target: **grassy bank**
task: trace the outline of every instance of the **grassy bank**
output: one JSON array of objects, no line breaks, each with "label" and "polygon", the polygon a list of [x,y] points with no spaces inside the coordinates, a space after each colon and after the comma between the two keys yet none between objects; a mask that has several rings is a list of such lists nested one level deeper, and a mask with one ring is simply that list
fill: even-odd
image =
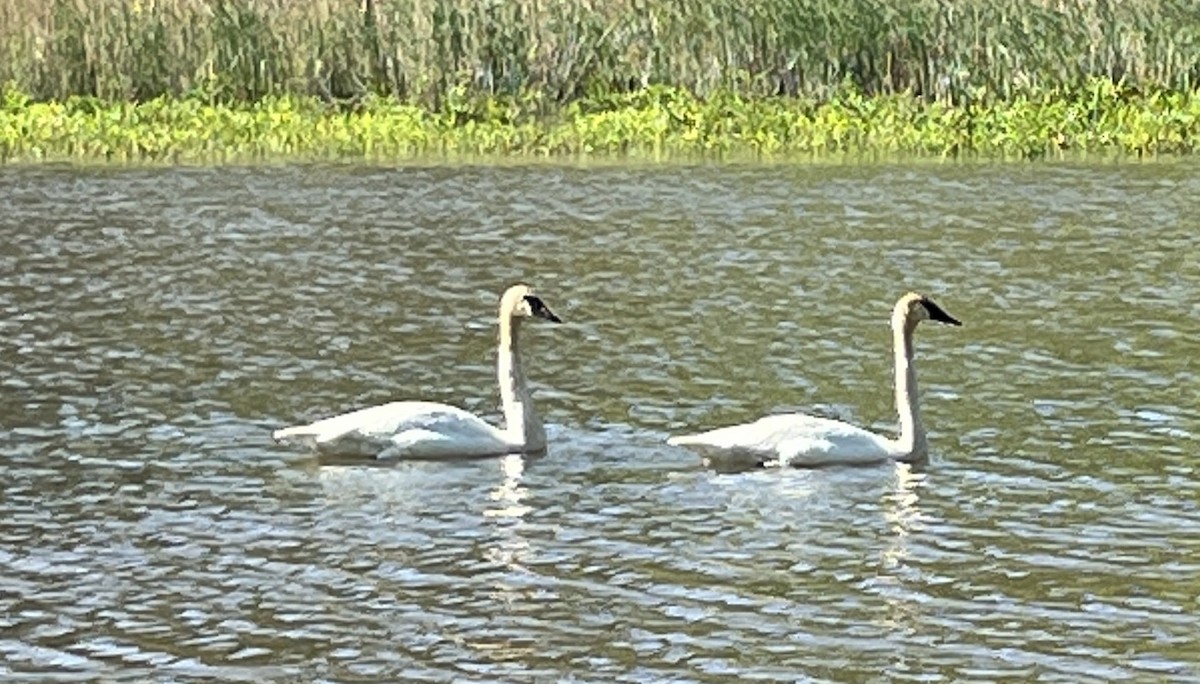
[{"label": "grassy bank", "polygon": [[855,153],[1024,158],[1080,152],[1146,154],[1195,152],[1200,143],[1200,93],[1145,93],[1098,80],[1075,90],[1051,89],[1001,102],[959,104],[904,95],[865,96],[849,90],[822,99],[753,98],[722,91],[702,99],[680,89],[654,87],[627,94],[573,101],[551,116],[519,100],[462,96],[438,112],[386,98],[367,98],[350,110],[330,106],[317,98],[269,97],[252,104],[214,104],[200,98],[160,98],[141,103],[109,103],[93,98],[71,98],[61,103],[40,103],[9,89],[0,108],[0,158],[9,161],[55,159],[214,161],[287,157],[391,159],[433,155],[738,155],[793,156]]},{"label": "grassy bank", "polygon": [[0,118],[0,158],[51,158],[207,160],[277,157],[395,158],[433,154],[679,154],[800,155],[846,153],[1031,157],[1088,151],[1139,154],[1194,152],[1200,103],[1200,1],[1175,0],[767,0],[748,4],[737,0],[312,0],[12,0],[0,3],[0,84],[8,84]]},{"label": "grassy bank", "polygon": [[1055,88],[1080,89],[1094,77],[1147,91],[1191,92],[1200,79],[1200,3],[1189,0],[766,0],[750,3],[734,0],[321,0],[8,0],[0,4],[0,80],[43,102],[90,95],[109,101],[145,101],[164,95],[195,97],[214,103],[249,102],[287,95],[338,101],[384,96],[437,112],[457,93],[473,96],[535,97],[547,113],[579,99],[621,95],[655,84],[680,88],[704,96],[721,90],[745,97],[779,96],[831,97],[848,84],[868,96],[904,93],[960,104],[980,98],[1006,101]]}]

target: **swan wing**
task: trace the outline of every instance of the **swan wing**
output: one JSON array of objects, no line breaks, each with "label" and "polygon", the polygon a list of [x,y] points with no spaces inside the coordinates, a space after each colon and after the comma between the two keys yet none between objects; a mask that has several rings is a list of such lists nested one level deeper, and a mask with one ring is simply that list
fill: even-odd
[{"label": "swan wing", "polygon": [[720,428],[693,435],[685,435],[669,438],[668,444],[687,447],[714,461],[753,461],[760,463],[776,462],[780,465],[807,466],[868,463],[889,459],[895,455],[895,449],[887,438],[844,422],[800,413],[766,416],[754,422]]},{"label": "swan wing", "polygon": [[359,410],[307,424],[274,431],[273,436],[277,442],[303,445],[329,455],[367,455],[383,458],[429,459],[497,455],[520,449],[520,445],[509,440],[505,433],[467,411],[445,404],[417,401],[399,401]]}]

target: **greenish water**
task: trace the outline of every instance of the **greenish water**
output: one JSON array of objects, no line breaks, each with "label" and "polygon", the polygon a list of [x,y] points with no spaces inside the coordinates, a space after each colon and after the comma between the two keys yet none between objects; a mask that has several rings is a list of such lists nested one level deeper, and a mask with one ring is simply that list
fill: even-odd
[{"label": "greenish water", "polygon": [[[519,167],[0,168],[0,465],[0,673],[7,679],[102,679],[106,681],[723,681],[1200,680],[1200,477],[1196,470],[1200,256],[1198,168],[1184,164]],[[569,324],[531,328],[525,354],[551,441],[547,456],[375,468],[327,467],[270,443],[272,428],[400,397],[446,401],[497,419],[492,320],[499,291],[526,279]],[[911,288],[930,294],[965,326],[918,331],[918,369],[933,458],[923,472],[897,466],[715,474],[663,440],[671,434],[798,408],[892,431],[888,319],[894,299]]]}]

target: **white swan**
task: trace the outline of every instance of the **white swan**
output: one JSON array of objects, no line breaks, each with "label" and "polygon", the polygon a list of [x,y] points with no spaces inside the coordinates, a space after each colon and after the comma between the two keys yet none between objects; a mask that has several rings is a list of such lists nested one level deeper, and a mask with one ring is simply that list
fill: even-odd
[{"label": "white swan", "polygon": [[497,374],[504,415],[504,429],[499,429],[470,413],[454,406],[424,401],[399,401],[368,408],[302,425],[276,430],[272,436],[277,442],[305,446],[327,455],[373,455],[379,458],[432,459],[467,458],[516,453],[537,453],[546,449],[546,435],[540,419],[534,409],[522,367],[518,346],[519,331],[522,320],[534,317],[557,323],[562,322],[527,285],[517,284],[507,289],[500,299]]},{"label": "white swan", "polygon": [[799,413],[768,416],[751,423],[720,428],[697,434],[671,437],[666,443],[691,448],[710,462],[808,466],[873,463],[887,460],[920,461],[927,457],[928,449],[926,433],[920,418],[913,354],[913,334],[920,320],[931,320],[956,326],[962,324],[928,298],[918,293],[907,293],[894,306],[891,322],[894,346],[895,397],[900,426],[899,437],[894,440],[843,422]]}]

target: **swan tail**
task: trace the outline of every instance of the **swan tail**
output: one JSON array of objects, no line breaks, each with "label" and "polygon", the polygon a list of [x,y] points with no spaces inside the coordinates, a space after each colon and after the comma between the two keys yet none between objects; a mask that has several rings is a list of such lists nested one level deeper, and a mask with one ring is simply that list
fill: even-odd
[{"label": "swan tail", "polygon": [[315,439],[318,435],[312,429],[310,425],[301,425],[276,430],[271,434],[274,441],[281,444],[300,439]]}]

